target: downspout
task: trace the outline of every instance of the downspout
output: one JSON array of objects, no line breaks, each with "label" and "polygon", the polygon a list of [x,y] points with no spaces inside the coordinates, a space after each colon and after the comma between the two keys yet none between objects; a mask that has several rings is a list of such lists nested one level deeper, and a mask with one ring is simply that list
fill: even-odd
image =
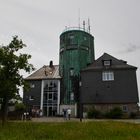
[{"label": "downspout", "polygon": [[58,94],[57,107],[57,114],[60,114],[60,106],[59,108],[60,102],[60,80],[58,80]]},{"label": "downspout", "polygon": [[43,116],[43,99],[44,87],[44,81],[42,79],[41,84],[41,94],[40,107],[41,113],[40,111],[40,116]]}]

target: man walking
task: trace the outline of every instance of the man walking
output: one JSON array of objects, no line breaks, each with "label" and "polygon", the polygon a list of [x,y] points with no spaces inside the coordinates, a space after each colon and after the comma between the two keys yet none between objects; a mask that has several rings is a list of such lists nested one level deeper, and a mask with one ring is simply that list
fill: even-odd
[{"label": "man walking", "polygon": [[71,109],[69,107],[67,111],[68,117],[69,121],[70,120],[71,114]]}]

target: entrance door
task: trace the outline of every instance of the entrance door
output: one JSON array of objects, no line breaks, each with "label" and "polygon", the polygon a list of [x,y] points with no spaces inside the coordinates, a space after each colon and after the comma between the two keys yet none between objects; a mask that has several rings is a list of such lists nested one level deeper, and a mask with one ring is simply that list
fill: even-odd
[{"label": "entrance door", "polygon": [[46,116],[47,116],[47,107],[44,107],[43,110],[43,115]]},{"label": "entrance door", "polygon": [[53,116],[53,111],[52,107],[48,107],[48,116]]}]

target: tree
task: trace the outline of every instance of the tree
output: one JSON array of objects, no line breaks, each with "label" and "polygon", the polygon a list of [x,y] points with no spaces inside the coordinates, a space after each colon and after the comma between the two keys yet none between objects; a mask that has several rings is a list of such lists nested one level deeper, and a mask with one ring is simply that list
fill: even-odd
[{"label": "tree", "polygon": [[2,45],[0,48],[0,97],[2,100],[2,115],[3,113],[2,119],[3,123],[6,121],[7,117],[8,101],[13,98],[19,94],[19,87],[21,86],[26,87],[26,83],[23,78],[24,77],[20,74],[20,70],[24,70],[26,72],[30,72],[35,69],[34,68],[32,64],[28,63],[28,61],[31,57],[31,55],[18,53],[20,52],[18,51],[27,46],[24,44],[23,43],[21,39],[20,41],[16,35],[9,44],[10,45],[4,46]]}]

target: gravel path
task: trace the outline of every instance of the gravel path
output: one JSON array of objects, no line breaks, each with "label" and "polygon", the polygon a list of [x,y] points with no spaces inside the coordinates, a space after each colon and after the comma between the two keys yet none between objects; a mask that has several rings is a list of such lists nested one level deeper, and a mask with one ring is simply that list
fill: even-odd
[{"label": "gravel path", "polygon": [[[78,118],[71,118],[70,120],[66,120],[62,117],[42,117],[38,118],[32,118],[32,121],[35,122],[70,122],[68,121],[73,122],[80,122],[80,119]],[[140,124],[140,119],[82,119],[82,122],[97,121],[115,121],[122,122],[135,123]]]}]

